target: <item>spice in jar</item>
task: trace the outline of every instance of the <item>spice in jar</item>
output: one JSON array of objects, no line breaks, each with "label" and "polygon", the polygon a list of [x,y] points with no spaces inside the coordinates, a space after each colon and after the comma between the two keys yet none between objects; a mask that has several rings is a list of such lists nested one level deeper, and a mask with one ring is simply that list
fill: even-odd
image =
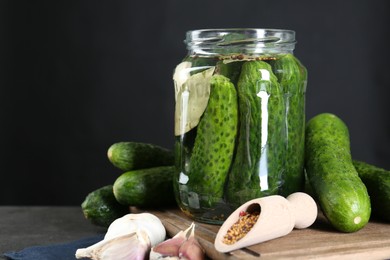
[{"label": "spice in jar", "polygon": [[290,30],[241,28],[209,29],[189,31],[186,35],[187,54],[175,68],[173,76],[175,93],[174,134],[175,173],[173,182],[176,200],[181,210],[188,216],[197,221],[212,224],[223,224],[226,219],[219,216],[232,214],[232,210],[251,200],[271,195],[280,195],[284,197],[303,189],[305,110],[305,97],[307,81],[307,70],[293,54],[295,43],[295,32]]},{"label": "spice in jar", "polygon": [[257,221],[260,215],[260,211],[255,211],[250,213],[246,211],[241,211],[239,214],[239,218],[229,229],[226,234],[223,238],[223,242],[226,244],[230,245],[235,243],[246,235],[252,228]]}]

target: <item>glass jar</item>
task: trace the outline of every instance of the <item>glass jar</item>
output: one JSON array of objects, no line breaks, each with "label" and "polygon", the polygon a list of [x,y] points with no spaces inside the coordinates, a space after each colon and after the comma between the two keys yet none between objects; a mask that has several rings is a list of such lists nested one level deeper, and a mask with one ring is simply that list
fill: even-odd
[{"label": "glass jar", "polygon": [[197,221],[213,224],[220,224],[239,206],[251,199],[277,194],[284,196],[303,189],[304,181],[303,165],[304,161],[305,101],[307,70],[293,54],[295,43],[295,32],[290,30],[264,29],[207,29],[187,32],[186,39],[188,54],[176,68],[173,76],[175,89],[175,156],[176,172],[174,178],[174,187],[176,199],[181,210]]}]

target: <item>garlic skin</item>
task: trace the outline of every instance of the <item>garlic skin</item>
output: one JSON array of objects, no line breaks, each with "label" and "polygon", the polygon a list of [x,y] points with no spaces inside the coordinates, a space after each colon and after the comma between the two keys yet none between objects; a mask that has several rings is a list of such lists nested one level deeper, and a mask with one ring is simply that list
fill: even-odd
[{"label": "garlic skin", "polygon": [[140,231],[120,236],[107,240],[103,240],[87,248],[79,249],[77,250],[75,255],[77,259],[82,258],[89,258],[95,260],[114,260],[125,259],[144,260],[151,247],[150,242],[148,236],[145,231],[140,230]]},{"label": "garlic skin", "polygon": [[178,232],[175,236],[159,244],[152,248],[149,257],[150,260],[155,260],[159,259],[170,260],[184,259],[191,260],[200,260],[204,259],[205,254],[203,249],[196,239],[195,236],[195,225],[193,222],[188,229]]},{"label": "garlic skin", "polygon": [[180,255],[179,254],[179,249],[182,244],[186,241],[186,238],[182,236],[182,232],[184,231],[181,231],[177,234],[180,236],[174,235],[176,236],[163,242],[159,244],[151,250],[150,255],[150,260],[156,259],[160,259],[163,255],[164,256],[164,260],[166,256],[171,257]]},{"label": "garlic skin", "polygon": [[192,224],[189,228],[184,231],[182,230],[179,232],[173,237],[167,240],[166,240],[152,248],[150,254],[150,260],[163,259],[161,258],[167,259],[167,257],[174,257],[171,259],[178,259],[177,256],[179,255],[179,251],[180,247],[187,239],[186,235],[188,231],[192,228]]},{"label": "garlic skin", "polygon": [[205,253],[203,249],[195,237],[194,231],[195,227],[195,224],[191,231],[191,233],[188,239],[183,243],[179,249],[179,259],[198,260],[203,260],[205,257]]},{"label": "garlic skin", "polygon": [[144,230],[148,234],[150,241],[152,247],[165,240],[166,236],[166,231],[162,223],[159,218],[152,214],[148,213],[139,213],[137,214],[128,214],[124,216],[113,221],[109,227],[105,236],[104,240],[131,233],[135,232],[138,230]]},{"label": "garlic skin", "polygon": [[86,248],[82,248],[77,250],[75,255],[77,259],[85,257],[95,260],[130,260],[128,259],[140,260],[147,259],[152,246],[160,243],[164,241],[166,236],[166,231],[159,218],[149,213],[140,213],[138,214],[128,214],[113,221],[109,227],[103,240]]}]

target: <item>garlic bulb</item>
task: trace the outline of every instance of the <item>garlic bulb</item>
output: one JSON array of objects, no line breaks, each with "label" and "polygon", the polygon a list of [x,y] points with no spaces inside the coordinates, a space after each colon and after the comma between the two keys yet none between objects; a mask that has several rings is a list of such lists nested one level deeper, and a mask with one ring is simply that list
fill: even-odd
[{"label": "garlic bulb", "polygon": [[150,242],[146,232],[141,230],[139,231],[117,237],[107,240],[103,240],[87,248],[79,249],[76,252],[76,258],[88,258],[96,260],[111,260],[126,259],[143,260],[147,255],[150,249]]},{"label": "garlic bulb", "polygon": [[143,260],[147,257],[152,246],[160,243],[165,240],[166,232],[164,227],[160,220],[155,216],[149,213],[142,213],[138,214],[128,214],[112,222],[107,231],[103,240],[87,248],[82,248],[77,250],[75,255],[77,259],[85,257],[95,260],[116,260],[127,259]]},{"label": "garlic bulb", "polygon": [[138,230],[143,230],[147,233],[150,240],[151,246],[153,246],[158,244],[165,240],[166,236],[166,231],[164,227],[159,218],[152,214],[148,213],[140,213],[138,214],[128,214],[124,216],[113,221],[109,227],[105,236],[104,239],[110,239],[121,235],[128,234],[134,232]]}]

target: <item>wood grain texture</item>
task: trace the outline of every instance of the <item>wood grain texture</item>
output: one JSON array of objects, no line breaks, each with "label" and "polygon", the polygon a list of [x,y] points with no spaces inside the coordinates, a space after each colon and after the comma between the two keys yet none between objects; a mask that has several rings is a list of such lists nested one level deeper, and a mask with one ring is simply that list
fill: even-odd
[{"label": "wood grain texture", "polygon": [[[390,224],[381,222],[371,221],[362,229],[353,233],[342,233],[333,229],[321,213],[320,213],[315,223],[309,228],[301,230],[294,229],[289,235],[228,253],[220,253],[214,249],[214,241],[220,226],[200,223],[196,222],[196,227],[195,234],[210,259],[256,259],[260,257],[262,259],[390,259]],[[173,236],[181,230],[185,230],[194,221],[177,209],[170,210],[158,210],[149,212],[159,217],[164,225],[169,236]]]}]

